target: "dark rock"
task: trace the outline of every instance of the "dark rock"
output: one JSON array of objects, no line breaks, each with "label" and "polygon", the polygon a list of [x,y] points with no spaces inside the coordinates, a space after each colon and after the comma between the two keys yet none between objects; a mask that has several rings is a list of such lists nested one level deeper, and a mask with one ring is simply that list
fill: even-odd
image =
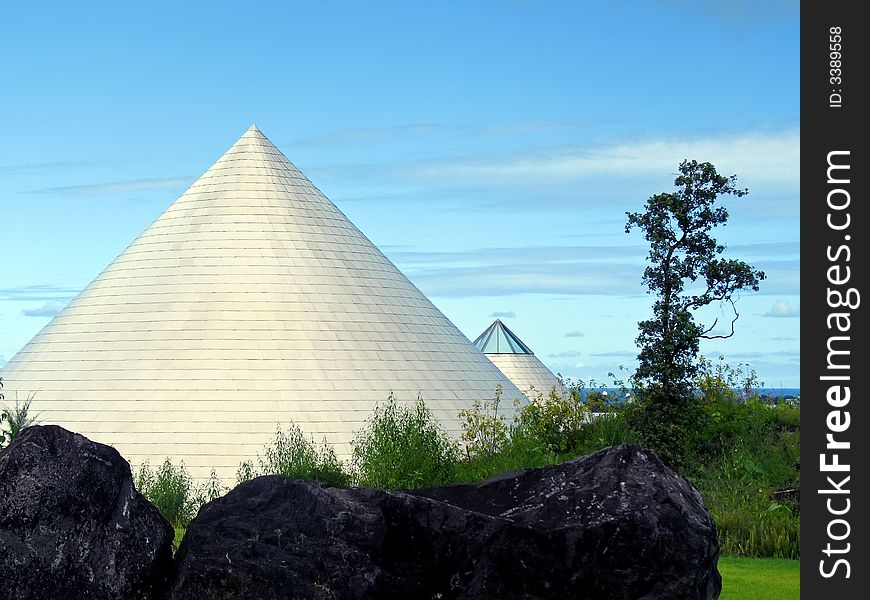
[{"label": "dark rock", "polygon": [[547,535],[561,561],[558,570],[569,572],[577,598],[614,599],[718,598],[721,588],[721,577],[716,566],[719,554],[719,546],[714,523],[699,494],[693,486],[662,463],[653,452],[634,445],[620,445],[569,462],[540,469],[504,474],[477,484],[444,486],[415,492],[421,495],[480,513],[507,519]]},{"label": "dark rock", "polygon": [[57,426],[33,426],[22,432],[0,455],[0,598],[36,600],[47,599],[148,599],[160,596],[173,570],[171,547],[174,531],[153,506],[134,489],[129,464],[111,447],[94,442]]},{"label": "dark rock", "polygon": [[504,475],[479,484],[446,486],[412,493],[333,488],[323,484],[269,476],[244,483],[225,496],[206,505],[191,524],[176,556],[179,570],[170,595],[175,600],[263,598],[578,598],[610,600],[717,599],[722,584],[716,566],[718,547],[714,525],[696,490],[665,466],[651,453],[636,446],[619,446],[558,466]]}]

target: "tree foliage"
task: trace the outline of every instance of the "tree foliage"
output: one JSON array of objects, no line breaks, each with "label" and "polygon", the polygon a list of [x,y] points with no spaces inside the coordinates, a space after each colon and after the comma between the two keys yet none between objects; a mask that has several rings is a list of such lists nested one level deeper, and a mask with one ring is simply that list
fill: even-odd
[{"label": "tree foliage", "polygon": [[[736,176],[721,176],[712,164],[685,160],[679,165],[679,174],[674,181],[675,191],[653,195],[647,201],[643,212],[627,213],[626,234],[636,227],[642,231],[650,245],[648,265],[643,274],[643,283],[656,298],[653,307],[653,318],[640,322],[637,343],[640,350],[635,378],[640,383],[660,386],[666,395],[686,397],[697,370],[696,360],[700,338],[729,338],[734,332],[734,324],[739,316],[735,303],[738,292],[744,289],[757,290],[765,275],[742,261],[720,257],[726,248],[709,234],[712,229],[727,222],[728,210],[714,204],[722,195],[745,196],[748,190],[736,188]],[[715,303],[725,304],[732,312],[726,333],[717,333],[713,330],[720,323],[718,318],[708,325],[695,322],[696,310]]]}]

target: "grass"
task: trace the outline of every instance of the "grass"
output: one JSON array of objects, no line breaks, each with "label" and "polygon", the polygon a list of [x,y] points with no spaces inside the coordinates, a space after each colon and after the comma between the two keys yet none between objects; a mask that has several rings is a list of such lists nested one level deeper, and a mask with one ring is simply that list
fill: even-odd
[{"label": "grass", "polygon": [[178,527],[174,527],[174,539],[172,545],[172,551],[174,555],[177,551],[181,543],[186,532],[186,528]]},{"label": "grass", "polygon": [[720,600],[797,600],[800,596],[800,573],[798,560],[774,559],[756,559],[740,557],[720,557],[718,567],[723,579],[723,585]]}]

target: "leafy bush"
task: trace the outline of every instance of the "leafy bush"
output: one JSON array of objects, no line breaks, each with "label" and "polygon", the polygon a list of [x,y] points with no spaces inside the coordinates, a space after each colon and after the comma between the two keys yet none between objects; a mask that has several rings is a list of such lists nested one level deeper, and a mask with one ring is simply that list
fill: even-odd
[{"label": "leafy bush", "polygon": [[293,479],[317,480],[338,486],[344,486],[350,482],[350,478],[345,472],[333,449],[324,442],[318,447],[313,438],[306,438],[297,424],[291,422],[285,432],[278,426],[272,445],[265,448],[265,456],[258,455],[259,470],[255,469],[250,461],[243,462],[237,472],[237,479],[239,483],[260,475],[277,474]]},{"label": "leafy bush", "polygon": [[702,361],[699,380],[700,398],[707,416],[696,463],[688,466],[685,473],[699,490],[716,522],[723,553],[740,556],[794,558],[800,557],[800,507],[798,498],[774,500],[776,492],[799,488],[800,434],[800,407],[793,405],[764,403],[757,393],[758,380],[754,372],[743,365],[733,368],[723,363],[721,356],[718,364]]},{"label": "leafy bush", "polygon": [[195,488],[192,479],[185,469],[183,463],[177,467],[173,465],[171,459],[166,458],[163,464],[153,472],[147,460],[142,464],[135,478],[135,486],[159,511],[168,522],[174,527],[185,527],[193,517],[201,505],[197,501]]},{"label": "leafy bush", "polygon": [[546,451],[558,454],[573,453],[579,444],[583,427],[590,420],[590,412],[585,405],[578,401],[571,394],[560,394],[554,388],[546,397],[541,394],[530,399],[528,404],[520,407],[515,428],[518,433],[538,441]]},{"label": "leafy bush", "polygon": [[214,469],[212,469],[208,480],[203,485],[195,487],[193,497],[193,503],[197,512],[205,504],[222,496],[230,490],[223,485],[220,479],[217,475]]},{"label": "leafy bush", "polygon": [[716,363],[706,357],[700,356],[695,383],[703,401],[709,403],[719,401],[745,401],[753,398],[758,399],[758,389],[764,386],[764,382],[760,381],[754,369],[751,369],[746,363],[740,363],[735,367],[726,362],[724,356],[720,355]]},{"label": "leafy bush", "polygon": [[601,449],[627,443],[638,443],[638,437],[628,424],[624,409],[616,407],[612,407],[606,411],[591,417],[588,421],[581,426],[573,454],[577,456],[586,455]]},{"label": "leafy bush", "polygon": [[497,452],[486,454],[469,455],[455,465],[454,482],[473,482],[483,480],[498,474],[522,469],[535,468],[557,463],[565,458],[546,449],[537,439],[531,437],[511,428],[506,443]]},{"label": "leafy bush", "polygon": [[503,451],[508,441],[510,432],[504,415],[498,413],[503,390],[499,383],[496,388],[494,400],[490,401],[482,401],[475,400],[471,409],[465,409],[459,412],[459,417],[464,421],[461,439],[465,442],[466,455],[470,457],[478,457],[491,456]]},{"label": "leafy bush", "polygon": [[639,443],[653,450],[663,462],[678,471],[682,470],[693,461],[702,442],[708,416],[700,400],[691,394],[682,394],[674,395],[661,386],[654,385],[635,392],[635,401],[626,408],[625,415],[628,425],[637,437]]},{"label": "leafy bush", "polygon": [[[14,406],[10,408],[6,406],[0,407],[0,448],[4,447],[10,443],[26,428],[35,423],[36,417],[29,414],[31,403],[35,394],[30,394],[22,404],[16,399]],[[0,378],[0,389],[2,389],[2,378]]]},{"label": "leafy bush", "polygon": [[213,469],[209,478],[203,485],[197,486],[185,468],[183,462],[178,466],[174,466],[170,458],[166,458],[161,466],[153,472],[147,459],[141,466],[135,477],[135,488],[154,505],[168,522],[176,529],[184,529],[204,504],[221,496],[228,491],[222,484]]},{"label": "leafy bush", "polygon": [[[625,393],[609,396],[598,390],[592,390],[586,394],[587,403],[583,404],[582,381],[575,384],[568,381],[564,395],[552,392],[545,399],[542,394],[525,406],[516,405],[517,411],[511,422],[497,412],[500,396],[497,392],[495,403],[475,403],[473,408],[460,412],[465,421],[462,438],[467,444],[467,457],[457,464],[456,480],[468,482],[479,480],[507,471],[539,467],[556,463],[609,446],[636,441],[636,437],[627,424],[621,402],[625,400]],[[589,395],[600,413],[592,415]]]},{"label": "leafy bush", "polygon": [[722,553],[733,556],[768,557],[796,559],[800,557],[800,516],[795,507],[772,500],[767,490],[753,482],[723,481],[700,481],[696,482],[717,526],[717,531]]},{"label": "leafy bush", "polygon": [[353,441],[353,459],[357,481],[362,486],[390,489],[411,489],[441,485],[451,480],[458,455],[457,445],[443,432],[420,397],[412,406],[400,405],[390,393],[387,403],[376,407],[366,426]]}]

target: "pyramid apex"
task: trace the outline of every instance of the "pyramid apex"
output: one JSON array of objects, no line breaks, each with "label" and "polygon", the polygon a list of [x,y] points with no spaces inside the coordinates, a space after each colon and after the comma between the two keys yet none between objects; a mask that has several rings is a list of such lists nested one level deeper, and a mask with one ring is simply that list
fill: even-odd
[{"label": "pyramid apex", "polygon": [[257,126],[256,124],[252,124],[245,132],[242,136],[242,138],[257,138],[268,139]]},{"label": "pyramid apex", "polygon": [[480,351],[486,354],[525,354],[532,355],[533,353],[500,319],[496,319],[473,343]]}]

